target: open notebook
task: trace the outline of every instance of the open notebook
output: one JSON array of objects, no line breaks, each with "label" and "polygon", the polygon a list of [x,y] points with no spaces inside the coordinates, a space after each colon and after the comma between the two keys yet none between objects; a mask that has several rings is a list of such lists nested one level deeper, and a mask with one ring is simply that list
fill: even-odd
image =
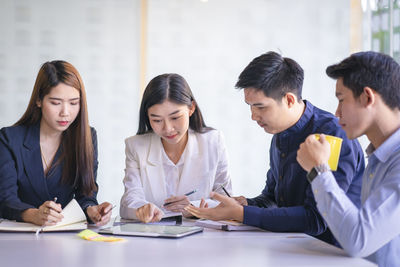
[{"label": "open notebook", "polygon": [[86,229],[87,227],[86,217],[83,211],[75,199],[72,199],[62,211],[61,213],[64,217],[62,221],[53,226],[44,226],[46,227],[39,226],[29,223],[25,223],[7,220],[0,221],[0,231],[21,232],[36,232],[41,231],[45,232],[60,231],[70,231]]}]

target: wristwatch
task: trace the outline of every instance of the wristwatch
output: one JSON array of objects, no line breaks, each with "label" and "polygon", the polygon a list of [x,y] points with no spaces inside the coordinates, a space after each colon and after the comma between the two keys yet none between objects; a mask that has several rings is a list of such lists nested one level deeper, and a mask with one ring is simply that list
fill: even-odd
[{"label": "wristwatch", "polygon": [[330,171],[329,165],[327,164],[321,164],[314,167],[308,172],[306,176],[307,176],[307,180],[311,183],[317,176],[324,172],[329,171]]}]

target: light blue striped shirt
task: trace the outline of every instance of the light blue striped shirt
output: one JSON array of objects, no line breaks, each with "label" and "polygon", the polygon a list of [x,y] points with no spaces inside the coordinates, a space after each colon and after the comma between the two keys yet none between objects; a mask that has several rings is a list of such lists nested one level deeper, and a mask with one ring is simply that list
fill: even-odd
[{"label": "light blue striped shirt", "polygon": [[361,198],[361,209],[356,207],[337,184],[331,172],[325,172],[315,178],[312,183],[312,187],[318,209],[323,216],[335,237],[347,253],[353,256],[366,258],[376,263],[381,267],[391,267],[400,265],[400,128],[375,150],[371,144],[366,150],[369,156],[368,165],[364,171]]}]

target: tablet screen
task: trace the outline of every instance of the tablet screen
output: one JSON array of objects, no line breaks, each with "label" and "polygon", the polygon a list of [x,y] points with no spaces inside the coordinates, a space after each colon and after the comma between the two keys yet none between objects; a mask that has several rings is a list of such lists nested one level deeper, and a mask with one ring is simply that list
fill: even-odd
[{"label": "tablet screen", "polygon": [[195,233],[200,232],[204,229],[203,228],[194,226],[182,226],[160,225],[149,224],[133,223],[125,224],[104,229],[99,232],[120,235],[146,236],[157,237],[181,237]]}]

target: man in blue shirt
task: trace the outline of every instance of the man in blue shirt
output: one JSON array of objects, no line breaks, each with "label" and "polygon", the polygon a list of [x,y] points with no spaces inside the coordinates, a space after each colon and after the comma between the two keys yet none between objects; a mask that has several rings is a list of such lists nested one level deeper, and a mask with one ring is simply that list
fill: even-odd
[{"label": "man in blue shirt", "polygon": [[329,76],[337,80],[336,87],[336,96],[339,101],[336,114],[339,118],[339,122],[350,139],[354,139],[365,134],[371,142],[366,151],[368,155],[368,164],[362,179],[361,207],[355,206],[335,180],[337,173],[329,171],[327,163],[330,152],[329,145],[322,134],[319,142],[311,135],[300,147],[297,157],[299,163],[307,172],[319,210],[323,216],[340,245],[352,256],[364,257],[377,263],[382,267],[399,266],[400,262],[400,66],[389,56],[375,52],[360,52],[352,55],[338,64],[329,66],[326,71]]},{"label": "man in blue shirt", "polygon": [[303,80],[303,70],[295,61],[289,58],[285,58],[274,52],[269,52],[254,59],[242,72],[236,85],[237,88],[244,88],[245,101],[251,108],[252,117],[266,132],[274,135],[270,148],[270,168],[267,173],[267,179],[265,188],[259,196],[247,199],[243,197],[228,198],[212,192],[212,197],[223,203],[212,209],[186,207],[187,210],[197,217],[215,220],[232,219],[271,231],[288,232],[303,232],[317,237],[331,244],[337,244],[322,217],[318,212],[311,188],[306,178],[306,173],[296,161],[296,154],[300,144],[312,133],[323,133],[340,137],[343,141],[338,168],[335,174],[338,183],[355,205],[360,206],[361,177],[364,170],[364,162],[362,150],[358,142],[348,140],[333,114],[319,109],[306,100],[302,100],[301,95]]}]

